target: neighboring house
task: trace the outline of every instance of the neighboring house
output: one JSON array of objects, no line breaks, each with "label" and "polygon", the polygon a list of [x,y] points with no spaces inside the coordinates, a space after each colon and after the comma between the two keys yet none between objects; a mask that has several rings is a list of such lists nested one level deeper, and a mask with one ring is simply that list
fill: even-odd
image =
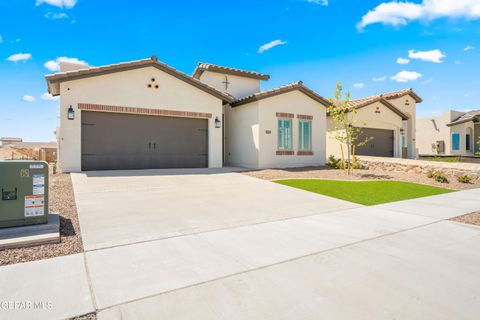
[{"label": "neighboring house", "polygon": [[20,138],[10,137],[2,137],[0,138],[1,146],[5,146],[20,142],[24,141]]},{"label": "neighboring house", "polygon": [[325,164],[326,116],[327,101],[299,82],[276,89],[260,92],[260,81],[269,79],[269,75],[203,63],[199,63],[191,77],[153,58],[99,67],[93,67],[76,70],[71,66],[66,71],[46,76],[49,94],[60,97],[60,126],[56,132],[58,140],[58,158],[60,169],[67,172],[86,170],[194,167],[220,168],[225,164],[254,168],[320,165]]},{"label": "neighboring house", "polygon": [[477,143],[480,138],[480,110],[475,110],[468,112],[450,110],[439,116],[422,118],[418,119],[417,127],[418,147],[420,155],[450,155],[473,156],[480,151]]},{"label": "neighboring house", "polygon": [[[368,138],[368,143],[363,146],[356,148],[355,155],[362,155],[386,157],[409,158],[416,158],[415,126],[416,120],[416,104],[423,101],[411,88],[404,90],[381,94],[364,98],[349,101],[348,107],[356,110],[356,114],[354,117],[354,126],[362,128],[362,134],[359,141],[364,141]],[[334,137],[336,133],[334,124],[330,117],[328,117],[328,124],[327,155],[334,155],[337,157],[341,157],[342,150],[338,141]],[[343,149],[345,157],[347,150],[344,144]]]}]

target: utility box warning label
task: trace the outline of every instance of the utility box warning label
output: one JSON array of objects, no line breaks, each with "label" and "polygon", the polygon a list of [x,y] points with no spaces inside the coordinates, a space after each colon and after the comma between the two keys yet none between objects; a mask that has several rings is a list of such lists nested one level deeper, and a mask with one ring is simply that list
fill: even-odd
[{"label": "utility box warning label", "polygon": [[25,196],[25,209],[24,213],[25,217],[33,217],[40,216],[44,215],[44,196],[42,195],[34,195],[30,196]]}]

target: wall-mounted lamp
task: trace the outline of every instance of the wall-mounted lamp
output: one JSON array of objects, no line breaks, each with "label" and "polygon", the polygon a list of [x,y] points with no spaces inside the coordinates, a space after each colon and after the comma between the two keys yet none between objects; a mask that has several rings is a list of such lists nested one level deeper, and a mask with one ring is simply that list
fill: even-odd
[{"label": "wall-mounted lamp", "polygon": [[216,117],[215,120],[215,128],[221,128],[221,119],[220,121],[218,117]]},{"label": "wall-mounted lamp", "polygon": [[75,112],[72,106],[70,105],[69,109],[68,107],[67,116],[68,120],[74,120],[75,116]]}]

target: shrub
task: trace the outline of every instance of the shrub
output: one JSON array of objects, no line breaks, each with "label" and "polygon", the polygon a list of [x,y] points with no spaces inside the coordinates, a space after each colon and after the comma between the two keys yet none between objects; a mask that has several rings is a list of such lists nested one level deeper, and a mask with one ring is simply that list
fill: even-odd
[{"label": "shrub", "polygon": [[465,184],[471,183],[472,179],[470,176],[466,175],[462,175],[457,177],[457,181],[461,183],[467,183]]},{"label": "shrub", "polygon": [[429,170],[427,173],[427,177],[436,180],[437,182],[444,183],[449,183],[449,181],[445,175],[441,171],[437,171]]},{"label": "shrub", "polygon": [[363,166],[358,157],[354,156],[352,160],[352,169],[363,169]]},{"label": "shrub", "polygon": [[326,164],[329,167],[333,169],[340,169],[342,166],[341,161],[340,159],[336,159],[334,155],[330,155]]}]

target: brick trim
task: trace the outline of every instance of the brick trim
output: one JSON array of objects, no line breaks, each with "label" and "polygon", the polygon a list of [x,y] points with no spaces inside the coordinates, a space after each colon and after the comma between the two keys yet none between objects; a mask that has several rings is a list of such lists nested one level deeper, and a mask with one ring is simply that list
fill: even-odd
[{"label": "brick trim", "polygon": [[286,150],[277,150],[276,153],[276,155],[294,155],[294,151]]},{"label": "brick trim", "polygon": [[301,120],[313,120],[313,116],[309,115],[307,115],[297,114],[297,118]]},{"label": "brick trim", "polygon": [[312,156],[314,155],[313,151],[297,151],[297,155],[300,156]]},{"label": "brick trim", "polygon": [[181,117],[190,118],[208,119],[212,118],[212,113],[204,113],[184,111],[171,110],[144,108],[130,107],[92,104],[78,103],[78,109],[80,110],[91,111],[104,112],[123,113],[136,114],[158,116]]},{"label": "brick trim", "polygon": [[276,115],[277,117],[286,118],[294,118],[294,114],[288,113],[277,112]]}]

